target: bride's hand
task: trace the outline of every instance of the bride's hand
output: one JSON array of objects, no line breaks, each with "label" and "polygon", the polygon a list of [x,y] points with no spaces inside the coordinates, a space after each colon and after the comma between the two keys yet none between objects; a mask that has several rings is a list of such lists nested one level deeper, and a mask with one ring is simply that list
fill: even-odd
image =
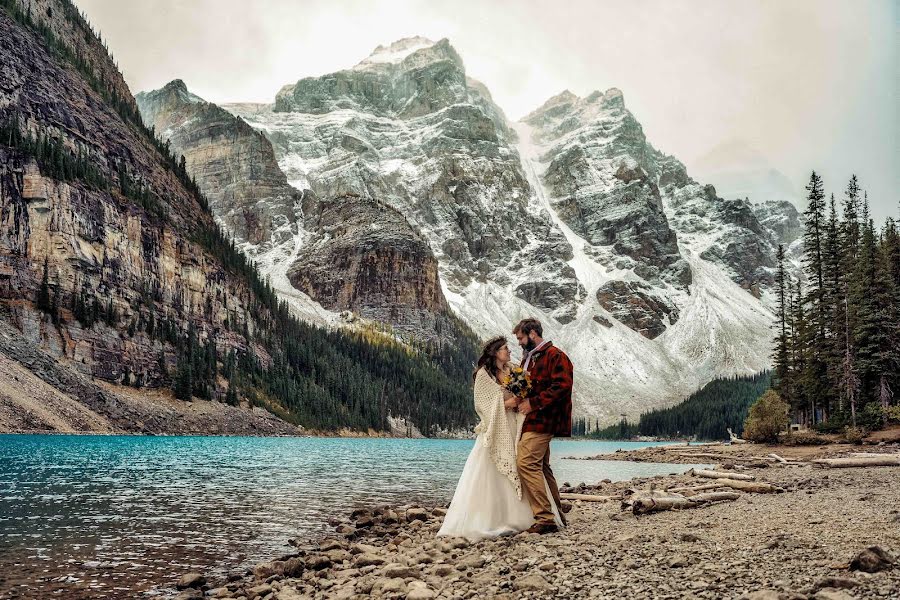
[{"label": "bride's hand", "polygon": [[510,396],[504,400],[504,405],[505,409],[516,411],[518,404],[518,399],[514,396]]}]

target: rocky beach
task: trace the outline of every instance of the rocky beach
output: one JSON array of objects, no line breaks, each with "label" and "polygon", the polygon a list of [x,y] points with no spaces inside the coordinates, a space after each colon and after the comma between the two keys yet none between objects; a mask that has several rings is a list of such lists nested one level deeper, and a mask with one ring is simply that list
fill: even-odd
[{"label": "rocky beach", "polygon": [[[900,569],[896,569],[900,543],[900,490],[897,466],[836,467],[812,461],[839,457],[888,462],[900,460],[900,446],[892,441],[870,449],[842,444],[812,447],[751,445],[673,446],[615,453],[617,458],[690,463],[706,458],[717,478],[703,477],[700,471],[619,482],[566,483],[560,488],[571,507],[566,531],[542,536],[529,534],[475,542],[435,537],[446,507],[406,505],[363,508],[330,522],[334,533],[313,541],[292,540],[295,551],[218,581],[199,573],[185,574],[177,582],[177,599],[228,598],[251,600],[296,600],[302,598],[550,598],[704,598],[801,599],[894,598],[900,594]],[[674,496],[686,510],[662,510]]]}]

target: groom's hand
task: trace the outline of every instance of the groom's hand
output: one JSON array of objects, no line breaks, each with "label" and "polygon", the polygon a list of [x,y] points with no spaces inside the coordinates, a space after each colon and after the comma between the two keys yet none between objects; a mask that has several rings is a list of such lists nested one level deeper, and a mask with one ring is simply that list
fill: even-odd
[{"label": "groom's hand", "polygon": [[518,411],[524,415],[526,415],[531,412],[532,409],[529,400],[524,400],[518,404]]}]

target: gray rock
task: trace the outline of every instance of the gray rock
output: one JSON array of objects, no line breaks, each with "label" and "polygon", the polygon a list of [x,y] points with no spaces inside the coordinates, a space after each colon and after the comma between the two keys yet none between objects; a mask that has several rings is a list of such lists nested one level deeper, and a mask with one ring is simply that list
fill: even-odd
[{"label": "gray rock", "polygon": [[198,588],[202,586],[206,583],[206,578],[201,573],[195,572],[191,572],[181,576],[176,585],[177,589],[181,590],[189,588]]},{"label": "gray rock", "polygon": [[513,585],[514,589],[520,591],[545,591],[549,589],[550,585],[546,579],[541,575],[536,573],[534,574],[524,575],[514,580]]},{"label": "gray rock", "polygon": [[369,553],[364,553],[356,556],[353,563],[355,567],[377,566],[385,563],[385,560],[381,557],[375,554]]},{"label": "gray rock", "polygon": [[262,597],[268,594],[274,590],[270,584],[262,584],[257,586],[252,587],[246,590],[247,597],[251,600]]},{"label": "gray rock", "polygon": [[483,567],[485,563],[485,560],[479,556],[468,556],[458,561],[456,568],[461,571],[468,569],[479,569]]}]

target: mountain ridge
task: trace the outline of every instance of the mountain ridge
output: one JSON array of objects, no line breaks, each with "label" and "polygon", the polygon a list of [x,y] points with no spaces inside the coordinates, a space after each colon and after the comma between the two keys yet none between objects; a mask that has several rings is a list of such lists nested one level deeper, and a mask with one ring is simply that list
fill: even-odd
[{"label": "mountain ridge", "polygon": [[[548,333],[575,356],[580,414],[613,420],[623,410],[632,414],[680,399],[716,376],[760,371],[768,367],[770,312],[767,307],[777,244],[798,220],[794,207],[775,203],[763,209],[740,200],[719,199],[714,187],[696,182],[678,160],[651,147],[618,88],[596,91],[581,98],[567,90],[550,98],[518,123],[508,122],[484,85],[476,90],[461,61],[443,62],[440,71],[418,70],[416,54],[430,49],[403,45],[404,56],[384,69],[396,83],[415,72],[436,96],[423,99],[420,87],[385,86],[389,99],[366,96],[366,85],[381,76],[345,70],[336,74],[302,79],[310,95],[292,88],[292,104],[231,104],[222,106],[266,135],[291,185],[325,199],[349,193],[398,209],[427,241],[439,265],[441,287],[452,309],[483,337],[507,332],[520,317],[534,314],[545,320]],[[622,353],[648,361],[645,369],[616,369],[599,358]],[[297,306],[307,319],[322,319],[316,306]],[[348,95],[328,83],[339,73]],[[283,257],[261,267],[278,273]],[[410,100],[420,108],[414,115],[405,111]],[[297,292],[291,287],[281,289],[289,297]],[[486,223],[501,224],[496,233]],[[703,326],[713,329],[712,341]]]}]

